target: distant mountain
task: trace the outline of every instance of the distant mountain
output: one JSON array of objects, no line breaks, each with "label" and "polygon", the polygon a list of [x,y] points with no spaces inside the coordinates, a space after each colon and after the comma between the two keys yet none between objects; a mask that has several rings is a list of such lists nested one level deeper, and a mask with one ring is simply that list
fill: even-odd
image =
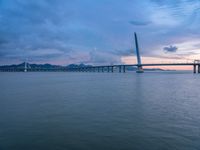
[{"label": "distant mountain", "polygon": [[[27,68],[38,69],[52,69],[67,68],[74,68],[90,66],[92,65],[78,64],[80,65],[75,64],[71,64],[66,66],[57,65],[47,64],[33,64],[27,63]],[[7,68],[12,69],[21,69],[25,67],[25,62],[24,62],[20,64],[6,65],[0,66],[0,69],[9,69]]]},{"label": "distant mountain", "polygon": [[1,69],[8,68],[21,68],[25,66],[25,63],[23,63],[19,64],[7,65],[0,66]]},{"label": "distant mountain", "polygon": [[65,67],[69,68],[73,68],[84,67],[91,67],[93,65],[86,65],[82,63],[81,64],[77,65],[79,64],[71,64]]},{"label": "distant mountain", "polygon": [[[27,68],[47,68],[45,69],[52,68],[57,68],[62,67],[62,66],[47,64],[31,64],[27,63]],[[0,66],[1,69],[9,68],[12,69],[20,69],[25,67],[25,61],[24,63],[18,64],[8,65]]]}]

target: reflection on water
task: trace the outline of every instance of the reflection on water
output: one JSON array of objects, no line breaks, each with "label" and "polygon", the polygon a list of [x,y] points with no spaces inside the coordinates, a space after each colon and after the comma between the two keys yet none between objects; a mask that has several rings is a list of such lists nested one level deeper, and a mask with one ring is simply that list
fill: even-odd
[{"label": "reflection on water", "polygon": [[200,147],[200,96],[199,92],[200,82],[200,75],[191,73],[163,72],[153,72],[144,74],[128,73],[123,74],[115,73],[17,73],[0,73],[0,86],[1,90],[0,95],[0,150],[36,150],[42,150],[46,149],[51,150],[74,150],[78,149],[85,150],[92,149],[125,150],[149,150],[162,149],[195,150]]}]

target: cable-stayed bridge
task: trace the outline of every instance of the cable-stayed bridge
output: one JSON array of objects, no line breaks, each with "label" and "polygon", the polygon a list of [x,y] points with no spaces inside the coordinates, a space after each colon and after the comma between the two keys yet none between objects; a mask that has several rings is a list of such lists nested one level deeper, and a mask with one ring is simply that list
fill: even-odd
[{"label": "cable-stayed bridge", "polygon": [[74,71],[78,71],[83,72],[81,71],[88,72],[86,71],[100,72],[104,72],[106,70],[108,72],[114,72],[114,68],[118,68],[119,72],[126,72],[126,68],[129,67],[137,67],[136,73],[142,73],[144,72],[143,67],[158,66],[193,66],[193,73],[200,73],[200,61],[198,60],[196,60],[192,63],[153,63],[143,64],[141,60],[140,54],[138,41],[136,32],[135,34],[134,32],[135,41],[135,45],[137,61],[137,64],[132,64],[114,65],[101,66],[83,67],[75,68],[71,69]]}]

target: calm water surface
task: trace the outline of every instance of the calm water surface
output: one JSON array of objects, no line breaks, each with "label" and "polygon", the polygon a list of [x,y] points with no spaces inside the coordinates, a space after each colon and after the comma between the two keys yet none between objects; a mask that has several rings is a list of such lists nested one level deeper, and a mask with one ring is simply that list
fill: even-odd
[{"label": "calm water surface", "polygon": [[130,73],[121,74],[117,73],[20,73],[0,73],[0,150],[200,150],[200,75],[190,73],[181,73],[155,72],[142,74]]}]

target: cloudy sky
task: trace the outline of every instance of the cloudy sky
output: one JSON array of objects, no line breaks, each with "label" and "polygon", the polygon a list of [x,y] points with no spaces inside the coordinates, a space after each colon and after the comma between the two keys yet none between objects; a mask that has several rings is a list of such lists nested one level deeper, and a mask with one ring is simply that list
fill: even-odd
[{"label": "cloudy sky", "polygon": [[27,60],[32,63],[48,63],[66,65],[72,63],[103,64],[135,63],[134,40],[134,32],[138,33],[139,44],[143,62],[156,62],[191,61],[194,59],[200,59],[200,0],[0,0],[0,64],[6,64],[19,63]]}]

